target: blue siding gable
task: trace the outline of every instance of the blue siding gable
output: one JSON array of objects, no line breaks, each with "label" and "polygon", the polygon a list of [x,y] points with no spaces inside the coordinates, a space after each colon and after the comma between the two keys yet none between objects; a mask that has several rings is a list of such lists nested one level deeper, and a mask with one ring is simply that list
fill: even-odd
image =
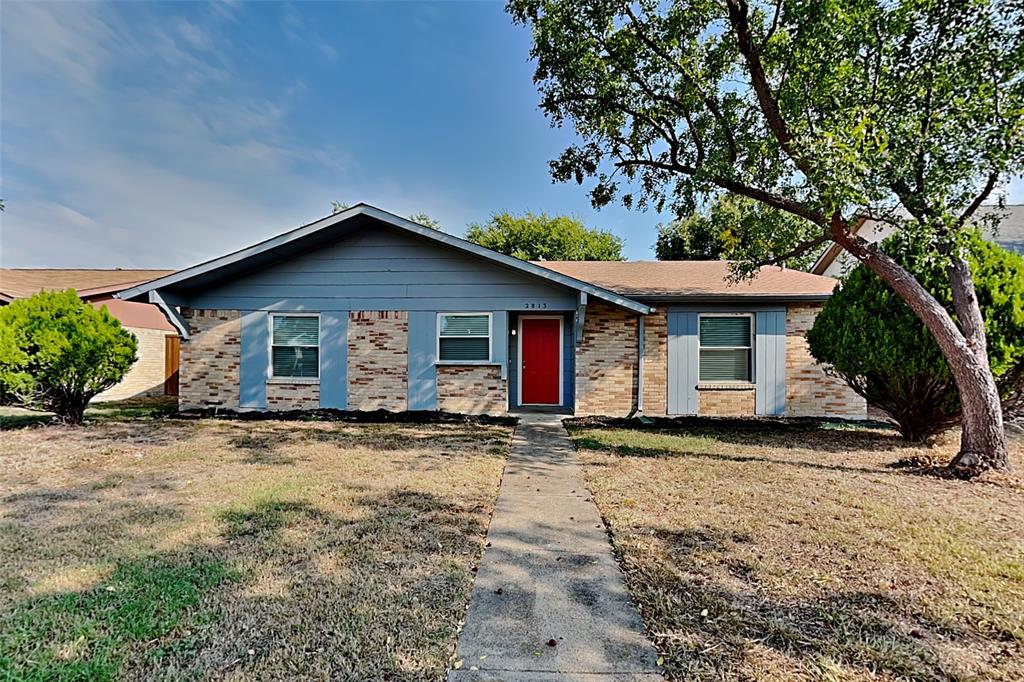
[{"label": "blue siding gable", "polygon": [[567,287],[539,280],[535,277],[386,228],[359,232],[348,238],[207,288],[188,297],[186,305],[195,308],[251,310],[312,311],[381,310],[435,311],[482,311],[536,309],[549,310],[575,310],[577,292]]}]

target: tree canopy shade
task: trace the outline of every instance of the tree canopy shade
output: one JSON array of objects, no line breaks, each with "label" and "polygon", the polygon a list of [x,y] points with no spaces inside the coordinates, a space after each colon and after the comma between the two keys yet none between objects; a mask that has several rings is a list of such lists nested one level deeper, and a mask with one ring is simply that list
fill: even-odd
[{"label": "tree canopy shade", "polygon": [[465,236],[471,242],[523,260],[593,260],[616,261],[623,260],[621,253],[623,243],[621,239],[607,231],[587,227],[578,219],[567,216],[550,216],[544,213],[536,214],[529,212],[519,216],[508,213],[495,213],[486,224],[471,224]]},{"label": "tree canopy shade", "polygon": [[80,424],[87,404],[95,395],[117,384],[135,361],[137,341],[105,308],[97,309],[81,300],[72,289],[61,292],[44,291],[25,299],[17,299],[0,309],[0,398],[31,408],[52,410],[62,422]]},{"label": "tree canopy shade", "polygon": [[[964,250],[964,232],[978,208],[1024,160],[1024,4],[1019,0],[775,0],[701,0],[682,2],[607,0],[510,0],[508,9],[516,21],[531,25],[541,106],[556,126],[570,121],[581,139],[550,164],[555,180],[592,183],[591,200],[597,207],[619,199],[627,206],[652,206],[684,218],[700,203],[728,191],[804,219],[797,231],[750,224],[754,236],[738,269],[751,274],[756,264],[784,261],[835,241],[884,280],[927,326],[950,365],[964,405],[961,451],[951,465],[965,476],[1008,466],[998,395],[986,354],[984,328]],[[852,228],[863,214],[888,222],[923,243],[946,268],[956,319],[883,250],[857,237]]]},{"label": "tree canopy shade", "polygon": [[[894,292],[864,265],[858,265],[844,277],[842,286],[829,298],[807,336],[811,354],[819,361],[832,367],[858,394],[894,418],[907,440],[924,441],[958,423],[960,416],[959,397],[949,367],[929,331]],[[1006,412],[1013,412],[1024,406],[1024,258],[972,234],[968,257],[984,319],[989,359]],[[903,267],[909,271],[949,310],[953,308],[951,291],[944,269],[920,243],[903,233],[887,238],[884,248]]]},{"label": "tree canopy shade", "polygon": [[[798,233],[806,229],[804,219],[738,195],[726,194],[720,196],[704,211],[692,214],[659,227],[655,250],[658,260],[704,260],[741,259],[762,247],[752,242],[764,234]],[[796,255],[781,263],[789,267],[801,269],[813,263],[814,253]]]}]

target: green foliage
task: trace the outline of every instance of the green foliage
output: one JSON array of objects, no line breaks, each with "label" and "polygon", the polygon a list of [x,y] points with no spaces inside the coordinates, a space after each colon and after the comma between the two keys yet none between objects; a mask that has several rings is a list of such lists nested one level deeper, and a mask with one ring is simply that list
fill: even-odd
[{"label": "green foliage", "polygon": [[556,181],[592,182],[591,199],[597,207],[619,199],[625,205],[670,210],[681,219],[723,192],[732,192],[808,219],[785,230],[761,230],[749,241],[747,272],[755,259],[770,260],[797,248],[817,248],[835,211],[848,221],[862,208],[904,224],[926,242],[960,230],[960,211],[1024,164],[1024,6],[1017,0],[852,0],[848,2],[704,0],[681,2],[594,0],[510,0],[507,8],[515,21],[531,26],[541,107],[556,127],[570,122],[581,139],[550,164]]},{"label": "green foliage", "polygon": [[89,399],[120,381],[136,359],[137,341],[105,308],[98,309],[80,300],[74,290],[60,292],[41,292],[29,298],[15,300],[0,309],[0,396],[29,408],[52,410],[63,422],[79,423]]},{"label": "green foliage", "polygon": [[[923,441],[957,422],[960,410],[958,395],[949,367],[930,333],[904,302],[866,267],[860,264],[846,275],[839,290],[828,300],[807,336],[811,353],[818,361],[831,366],[857,392],[899,422],[905,438]],[[1018,410],[1024,393],[1024,258],[970,233],[968,253],[987,336],[989,361],[1006,409]],[[883,247],[953,314],[952,296],[942,262],[909,235],[899,233],[887,239]]]},{"label": "green foliage", "polygon": [[621,253],[623,243],[620,238],[607,231],[587,227],[578,219],[567,216],[550,216],[544,213],[536,214],[529,212],[519,216],[508,213],[495,213],[486,224],[471,224],[465,237],[471,242],[523,260],[593,260],[614,261],[623,260]]},{"label": "green foliage", "polygon": [[411,221],[432,229],[441,230],[441,225],[440,221],[423,212],[419,212],[411,215],[407,218]]},{"label": "green foliage", "polygon": [[[764,205],[741,196],[728,194],[722,196],[703,213],[695,213],[659,228],[655,250],[658,260],[697,260],[742,259],[771,249],[770,242],[774,235],[793,233],[799,236],[806,228],[806,220]],[[804,254],[783,262],[789,267],[802,269],[813,262],[813,255]]]}]

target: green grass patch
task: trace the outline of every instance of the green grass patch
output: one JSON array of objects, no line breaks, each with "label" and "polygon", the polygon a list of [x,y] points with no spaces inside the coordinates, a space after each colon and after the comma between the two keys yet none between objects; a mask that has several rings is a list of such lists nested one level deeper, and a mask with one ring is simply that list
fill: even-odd
[{"label": "green grass patch", "polygon": [[179,559],[153,558],[121,563],[109,578],[84,592],[51,594],[32,598],[18,605],[0,627],[0,679],[35,681],[114,680],[127,656],[142,656],[158,659],[170,650],[193,645],[194,634],[185,635],[182,630],[189,628],[194,631],[215,618],[215,614],[197,608],[204,594],[238,577],[225,564],[209,556],[191,555]]}]

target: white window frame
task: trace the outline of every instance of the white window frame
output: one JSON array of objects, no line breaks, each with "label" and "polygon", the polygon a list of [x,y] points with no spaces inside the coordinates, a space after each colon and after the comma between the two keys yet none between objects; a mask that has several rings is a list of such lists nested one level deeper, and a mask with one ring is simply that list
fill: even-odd
[{"label": "white window frame", "polygon": [[[443,365],[481,365],[492,364],[493,350],[493,313],[489,311],[481,311],[477,312],[438,312],[436,319],[436,332],[435,336],[436,344],[435,350],[436,364]],[[476,317],[481,316],[487,316],[487,360],[442,360],[440,355],[442,321],[443,317],[467,317],[470,316]],[[479,336],[448,335],[444,338],[483,338]]]},{"label": "white window frame", "polygon": [[[268,314],[268,321],[269,330],[268,337],[268,358],[267,377],[269,381],[282,382],[309,383],[318,382],[320,378],[320,356],[322,349],[321,343],[322,335],[322,325],[320,313],[302,312],[281,312]],[[318,322],[318,342],[316,346],[318,353],[317,373],[315,377],[278,376],[274,374],[273,365],[273,351],[275,346],[284,347],[295,347],[310,348],[314,346],[295,344],[274,344],[274,319],[278,317],[316,317]]]},{"label": "white window frame", "polygon": [[[698,314],[697,336],[698,348],[698,384],[703,385],[731,384],[740,385],[746,385],[753,384],[756,376],[755,359],[756,327],[756,315],[751,312],[710,312]],[[714,350],[747,350],[749,354],[748,368],[749,372],[749,378],[744,380],[700,380],[700,369],[701,351],[705,349]],[[715,317],[746,317],[750,319],[750,341],[748,346],[735,346],[731,347],[719,346],[706,346],[701,345],[700,328],[701,319]]]}]

